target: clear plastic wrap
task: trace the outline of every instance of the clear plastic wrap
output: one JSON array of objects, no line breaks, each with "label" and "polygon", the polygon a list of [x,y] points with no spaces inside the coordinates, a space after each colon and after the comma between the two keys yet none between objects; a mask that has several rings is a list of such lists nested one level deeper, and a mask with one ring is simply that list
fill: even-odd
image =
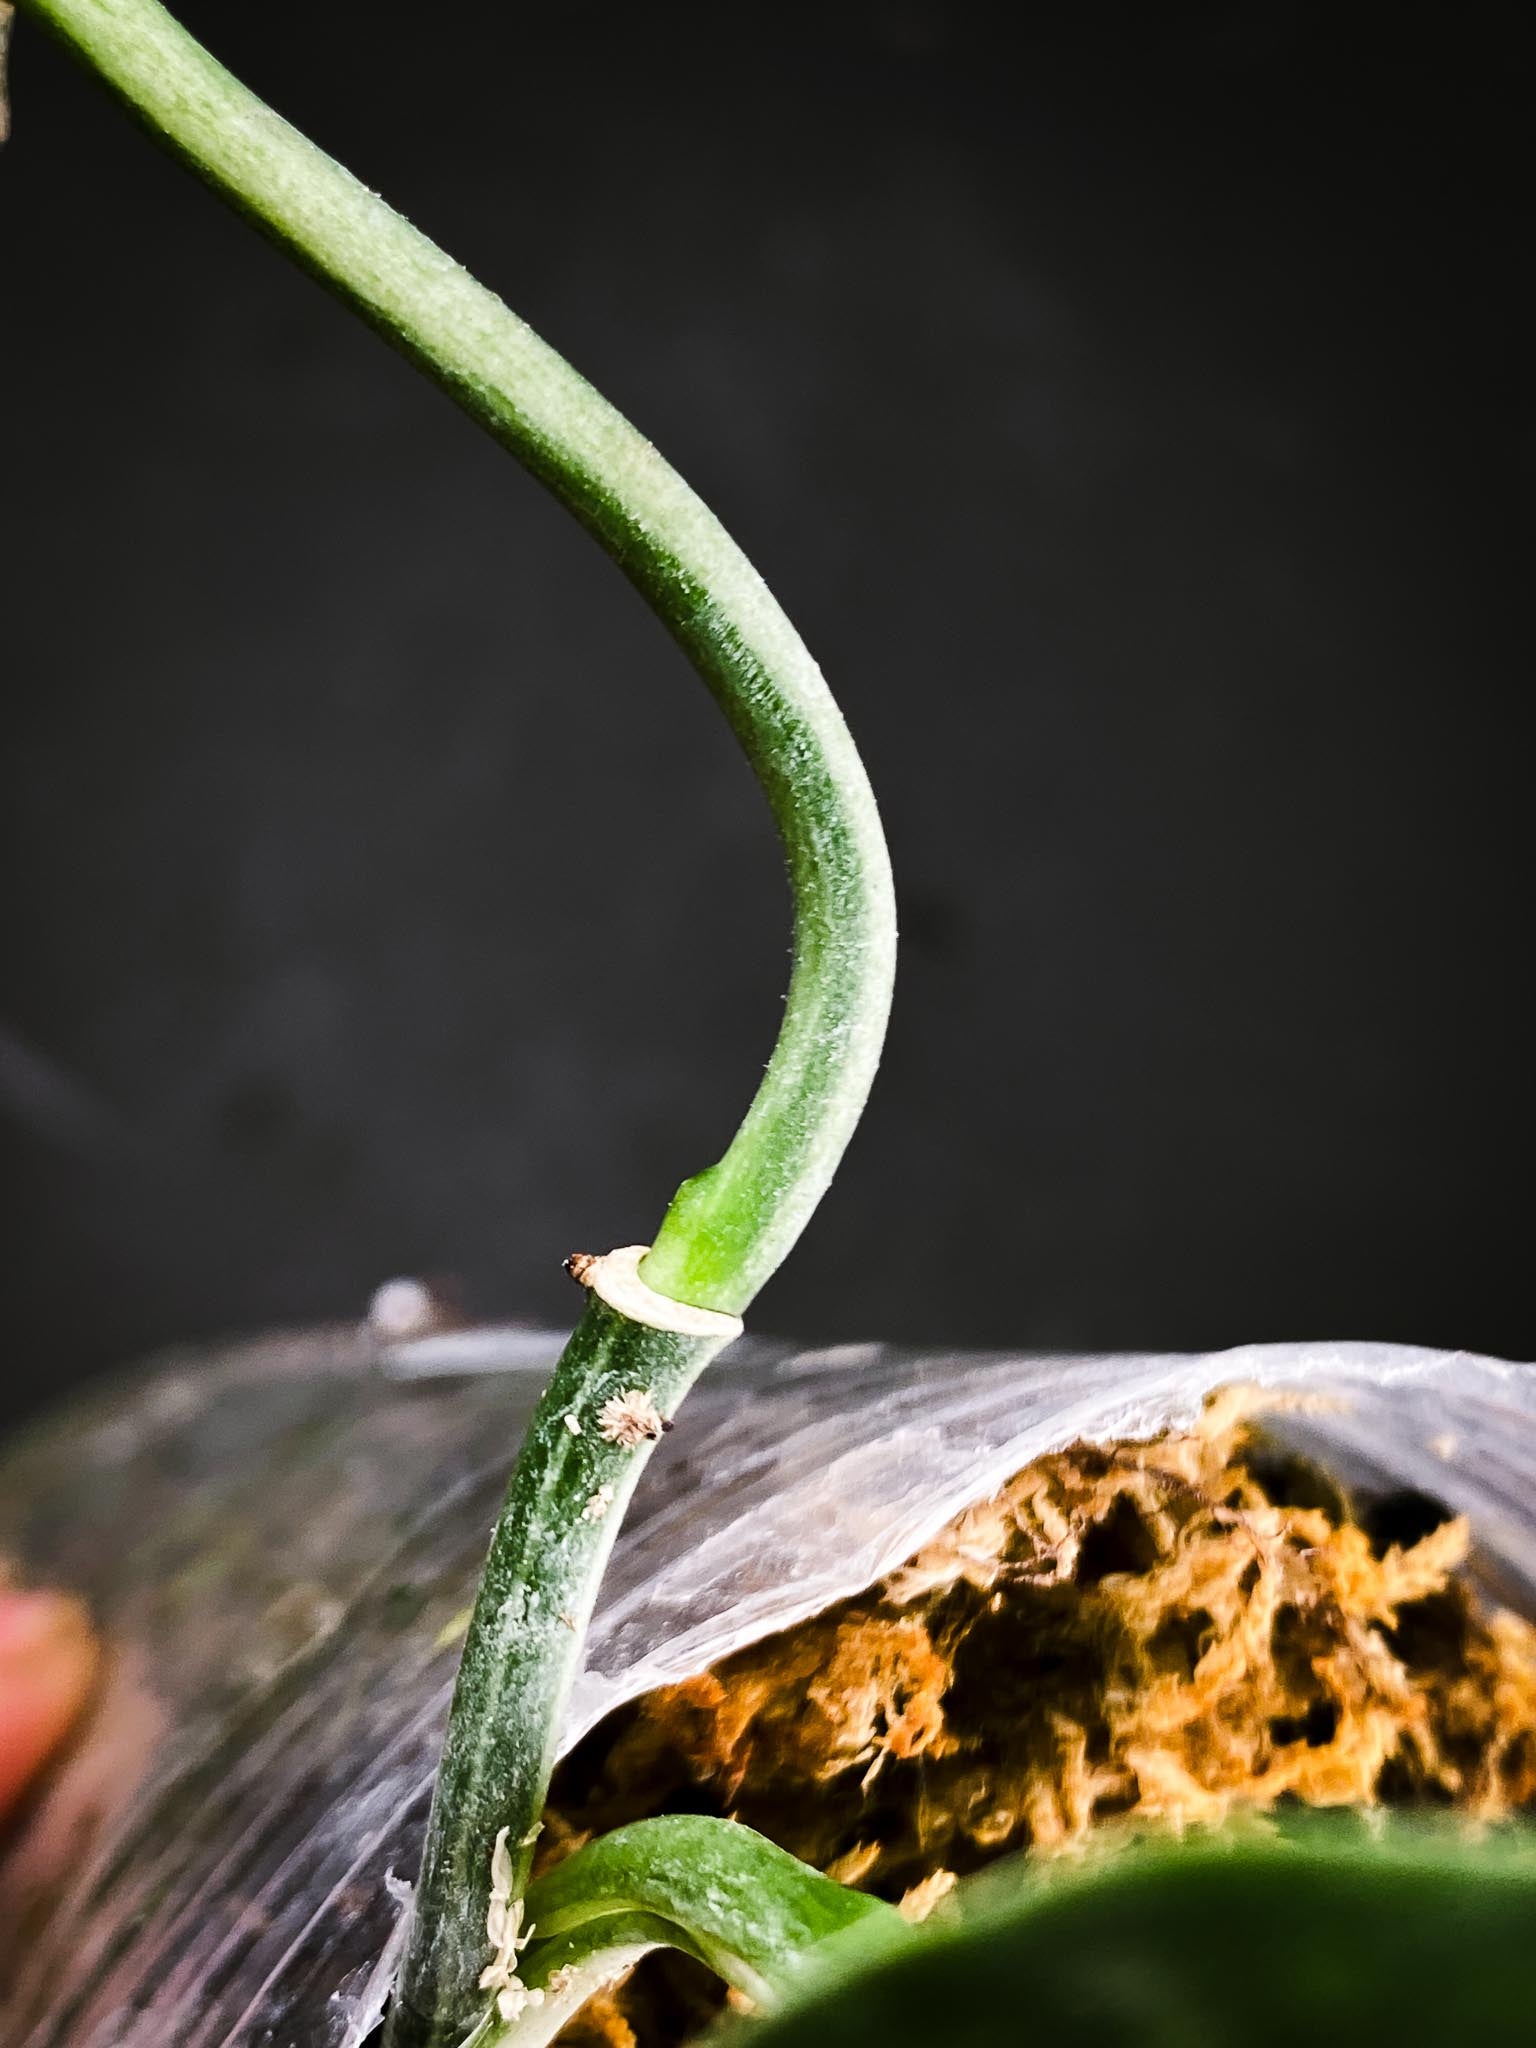
[{"label": "clear plastic wrap", "polygon": [[[93,1727],[0,1866],[0,2031],[10,2048],[355,2048],[376,2012],[404,1874],[413,1867],[454,1670],[456,1623],[469,1599],[517,1440],[558,1346],[556,1337],[510,1329],[436,1338],[382,1352],[356,1331],[322,1333],[171,1360],[18,1445],[0,1463],[0,1548],[32,1574],[85,1591],[112,1642],[112,1672]],[[1269,1424],[1356,1486],[1414,1486],[1472,1518],[1475,1571],[1502,1603],[1536,1614],[1536,1369],[1466,1355],[1366,1344],[1267,1345],[1208,1355],[1029,1358],[853,1346],[814,1352],[745,1341],[711,1369],[650,1464],[608,1574],[566,1731],[568,1745],[622,1699],[700,1668],[871,1583],[1015,1470],[1072,1440],[1143,1436],[1191,1421],[1212,1389],[1239,1382],[1310,1397]]]}]

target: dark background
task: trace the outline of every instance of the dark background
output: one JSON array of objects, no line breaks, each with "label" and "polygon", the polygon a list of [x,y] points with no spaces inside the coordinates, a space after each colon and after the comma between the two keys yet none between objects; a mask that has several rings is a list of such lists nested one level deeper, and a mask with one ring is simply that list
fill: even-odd
[{"label": "dark background", "polygon": [[[183,9],[233,66],[488,280],[657,440],[745,543],[826,665],[881,791],[903,893],[904,960],[887,1066],[843,1177],[753,1323],[803,1335],[1145,1348],[1337,1334],[1536,1353],[1529,1186],[1535,1100],[1527,1007],[1530,390],[1528,96],[1511,10],[1377,11],[1224,5],[989,13],[939,5],[615,11],[321,0],[301,11],[202,4]],[[786,904],[766,815],[709,702],[621,578],[554,504],[424,382],[195,186],[25,24],[14,57],[15,137],[0,160],[4,751],[0,772],[4,1406],[12,1412],[156,1341],[355,1312],[392,1272],[455,1273],[477,1312],[569,1317],[561,1254],[648,1236],[676,1181],[722,1149],[770,1045],[786,963]]]}]

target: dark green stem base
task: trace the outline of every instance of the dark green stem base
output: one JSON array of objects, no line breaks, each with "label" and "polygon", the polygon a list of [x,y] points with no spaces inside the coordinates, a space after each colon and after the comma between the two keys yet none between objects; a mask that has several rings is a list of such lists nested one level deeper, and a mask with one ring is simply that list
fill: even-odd
[{"label": "dark green stem base", "polygon": [[653,1445],[612,1444],[599,1435],[599,1412],[610,1397],[641,1389],[668,1419],[723,1340],[682,1336],[634,1323],[592,1296],[532,1420],[492,1542],[461,1664],[414,1905],[416,1930],[387,2031],[390,2048],[456,2048],[488,2003],[477,1982],[490,1953],[485,1924],[495,1836],[507,1826],[516,1899],[524,1890],[562,1724],[600,1578],[625,1508]]}]

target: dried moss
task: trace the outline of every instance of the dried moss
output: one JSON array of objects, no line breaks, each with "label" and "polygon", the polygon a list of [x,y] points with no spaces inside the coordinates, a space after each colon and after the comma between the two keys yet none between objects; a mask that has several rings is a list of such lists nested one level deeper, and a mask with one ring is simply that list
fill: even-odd
[{"label": "dried moss", "polygon": [[[1203,1429],[1146,1443],[1076,1444],[1023,1470],[992,1499],[969,1509],[883,1584],[684,1683],[659,1690],[608,1719],[564,1766],[553,1791],[546,1857],[641,1814],[688,1809],[733,1815],[834,1876],[920,1911],[948,1880],[1007,1850],[1068,1851],[1102,1820],[1132,1814],[1181,1826],[1292,1800],[1316,1806],[1430,1803],[1493,1819],[1536,1806],[1536,1629],[1511,1614],[1484,1615],[1456,1573],[1468,1549],[1468,1528],[1416,1496],[1412,1514],[1376,1511],[1362,1522],[1319,1475],[1275,1460],[1223,1402]],[[649,2048],[685,2037],[709,2011],[714,1993],[691,1968],[653,1958],[605,2011],[584,2016],[564,2036],[586,2048]]]}]

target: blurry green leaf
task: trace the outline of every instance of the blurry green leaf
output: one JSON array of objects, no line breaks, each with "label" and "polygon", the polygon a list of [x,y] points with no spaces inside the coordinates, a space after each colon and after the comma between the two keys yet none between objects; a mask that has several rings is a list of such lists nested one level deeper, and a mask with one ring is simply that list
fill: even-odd
[{"label": "blurry green leaf", "polygon": [[1392,2044],[1392,2048],[1536,2039],[1536,1851],[1528,1834],[1465,1838],[1437,1828],[1400,1824],[1378,1837],[1349,1823],[1308,1825],[1286,1835],[1148,1843],[1040,1878],[1015,1860],[960,1885],[948,1908],[918,1930],[858,1929],[824,1952],[821,1982],[749,2035],[753,2048],[997,2048],[1007,2044],[1093,2043],[1093,2048],[1319,2048],[1319,2044]]}]

